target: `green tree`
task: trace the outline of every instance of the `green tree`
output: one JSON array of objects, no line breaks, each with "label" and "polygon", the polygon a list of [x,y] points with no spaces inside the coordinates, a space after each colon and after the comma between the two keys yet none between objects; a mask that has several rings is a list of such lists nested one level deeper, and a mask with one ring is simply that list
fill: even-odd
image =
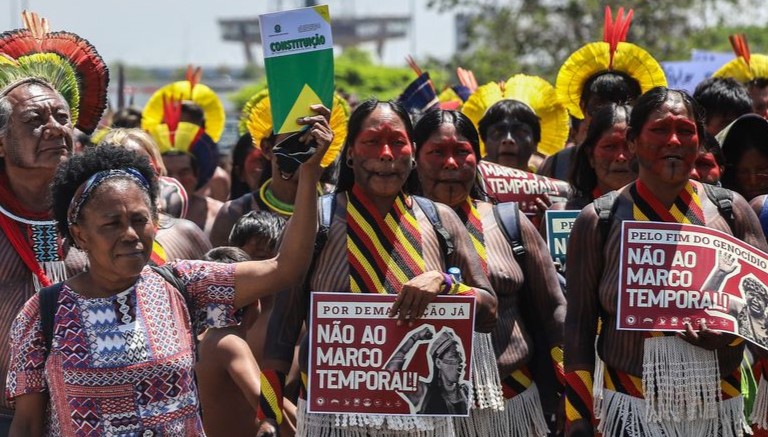
[{"label": "green tree", "polygon": [[[513,0],[506,2],[491,0],[429,0],[430,7],[443,11],[452,10],[465,16],[468,45],[453,56],[446,66],[451,69],[460,66],[472,69],[480,83],[504,79],[515,73],[538,74],[554,82],[558,69],[569,55],[584,44],[602,39],[604,7],[610,2],[602,0]],[[627,41],[638,43],[659,60],[671,60],[688,59],[694,44],[709,41],[703,36],[711,33],[710,27],[721,26],[727,22],[729,17],[747,14],[760,4],[756,0],[630,0],[621,3],[626,7],[634,9],[634,17]],[[727,46],[727,34],[724,41]]]}]

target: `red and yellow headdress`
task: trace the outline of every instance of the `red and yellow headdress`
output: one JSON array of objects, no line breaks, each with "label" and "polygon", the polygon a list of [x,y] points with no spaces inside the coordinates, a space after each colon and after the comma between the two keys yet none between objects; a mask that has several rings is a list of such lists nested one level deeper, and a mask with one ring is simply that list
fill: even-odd
[{"label": "red and yellow headdress", "polygon": [[615,22],[613,21],[610,7],[606,7],[605,12],[604,32],[603,41],[587,44],[572,54],[565,62],[559,71],[556,82],[557,97],[564,103],[570,114],[582,120],[584,116],[580,107],[582,92],[587,81],[598,74],[611,71],[627,74],[638,82],[643,93],[657,86],[666,86],[667,82],[662,67],[650,54],[643,49],[633,44],[625,42],[633,14],[632,9],[624,16],[624,9],[620,8]]},{"label": "red and yellow headdress", "polygon": [[107,104],[107,91],[109,80],[108,68],[94,47],[86,40],[73,33],[62,31],[50,32],[48,21],[31,12],[23,11],[22,16],[26,28],[9,31],[0,35],[0,90],[26,78],[37,77],[51,84],[64,98],[70,106],[71,118],[75,127],[88,134],[96,128]]},{"label": "red and yellow headdress", "polygon": [[[144,108],[141,127],[150,134],[158,145],[161,154],[176,152],[190,154],[195,158],[198,169],[197,189],[204,186],[212,177],[218,164],[218,150],[217,141],[223,130],[224,123],[223,106],[213,91],[199,83],[202,70],[189,67],[187,71],[187,80],[168,85],[155,92]],[[190,100],[202,107],[205,117],[205,128],[190,122],[181,121],[182,103]],[[213,128],[214,137],[209,131],[209,126]]]},{"label": "red and yellow headdress", "polygon": [[202,74],[201,69],[189,66],[186,75],[186,80],[174,82],[159,89],[151,96],[143,111],[142,128],[150,132],[158,125],[162,124],[165,116],[166,102],[173,100],[178,101],[191,101],[198,105],[203,110],[205,118],[205,132],[217,143],[223,133],[225,122],[225,111],[222,102],[213,90],[200,82]]},{"label": "red and yellow headdress", "polygon": [[768,56],[760,54],[751,54],[745,34],[728,36],[737,58],[724,65],[713,74],[713,77],[730,77],[742,83],[746,83],[759,78],[768,79]]},{"label": "red and yellow headdress", "polygon": [[[254,147],[260,148],[262,140],[273,134],[273,124],[268,90],[264,89],[251,97],[242,110],[239,126],[239,131],[241,135],[248,131],[251,135]],[[348,103],[335,92],[329,124],[334,133],[334,138],[320,165],[326,167],[333,163],[341,150],[347,135],[347,122],[350,112]]]},{"label": "red and yellow headdress", "polygon": [[[546,156],[550,155],[562,149],[565,145],[569,131],[569,125],[568,114],[565,108],[557,99],[555,88],[547,81],[539,77],[518,74],[501,83],[492,82],[479,87],[464,104],[461,110],[477,127],[488,108],[500,100],[509,99],[520,101],[530,107],[533,112],[540,118],[541,132],[541,139],[537,147],[538,152]],[[481,154],[485,157],[485,146],[481,139]]]}]

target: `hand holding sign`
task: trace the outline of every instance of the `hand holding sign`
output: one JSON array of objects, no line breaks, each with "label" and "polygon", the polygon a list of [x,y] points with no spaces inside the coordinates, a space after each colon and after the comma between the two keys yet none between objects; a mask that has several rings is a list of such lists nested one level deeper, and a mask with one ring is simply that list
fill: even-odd
[{"label": "hand holding sign", "polygon": [[405,320],[409,321],[409,326],[413,326],[413,321],[422,317],[428,305],[439,295],[443,285],[444,277],[441,272],[433,271],[420,274],[406,282],[400,292],[396,301],[390,310],[389,317],[393,317],[398,314],[398,325],[401,325]]},{"label": "hand holding sign", "polygon": [[690,344],[709,350],[716,350],[724,347],[732,343],[737,337],[734,335],[709,329],[704,318],[698,321],[699,331],[694,330],[691,323],[685,323],[686,330],[677,334],[678,336]]},{"label": "hand holding sign", "polygon": [[320,164],[334,137],[334,133],[329,126],[330,110],[321,104],[316,104],[309,107],[318,115],[301,117],[297,119],[297,123],[305,127],[300,132],[289,135],[278,135],[277,143],[273,149],[273,153],[277,158],[282,177],[289,180],[303,162],[307,168],[313,168],[319,176],[321,171]]}]

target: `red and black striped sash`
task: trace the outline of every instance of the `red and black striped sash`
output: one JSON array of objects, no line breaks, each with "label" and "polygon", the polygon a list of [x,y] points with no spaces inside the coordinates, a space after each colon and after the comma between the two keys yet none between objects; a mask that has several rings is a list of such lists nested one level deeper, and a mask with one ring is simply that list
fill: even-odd
[{"label": "red and black striped sash", "polygon": [[487,255],[484,240],[482,220],[476,208],[475,201],[468,197],[466,202],[456,209],[457,214],[465,225],[473,245],[480,258],[483,270],[486,275],[488,274]]},{"label": "red and black striped sash", "polygon": [[630,193],[633,199],[633,216],[635,220],[644,221],[653,221],[679,223],[700,225],[704,225],[704,216],[700,199],[694,185],[688,182],[675,200],[671,208],[667,209],[639,179],[630,188]]}]

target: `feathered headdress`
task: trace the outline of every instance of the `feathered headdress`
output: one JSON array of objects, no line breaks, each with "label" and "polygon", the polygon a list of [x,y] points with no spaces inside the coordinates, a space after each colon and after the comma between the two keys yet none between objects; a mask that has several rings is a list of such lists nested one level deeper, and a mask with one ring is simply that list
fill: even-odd
[{"label": "feathered headdress", "polygon": [[[260,148],[263,139],[273,134],[273,124],[268,89],[264,89],[251,97],[242,110],[238,127],[241,135],[247,132],[251,134],[254,147]],[[333,141],[321,162],[321,167],[327,167],[333,163],[341,150],[347,135],[347,122],[350,112],[349,107],[345,99],[334,93],[333,106],[329,123],[334,135]]]},{"label": "feathered headdress", "polygon": [[86,40],[73,33],[61,31],[50,32],[48,21],[35,13],[24,11],[22,16],[25,27],[0,34],[0,90],[20,80],[32,77],[38,77],[50,83],[64,98],[70,106],[71,118],[75,127],[88,134],[96,128],[107,104],[107,91],[109,80],[109,74],[107,66],[94,47]]},{"label": "feathered headdress", "polygon": [[742,83],[746,83],[758,78],[768,79],[768,56],[759,54],[751,54],[747,40],[746,35],[742,34],[728,36],[737,58],[724,65],[713,74],[713,77],[730,77]]},{"label": "feathered headdress", "polygon": [[[567,109],[557,100],[555,88],[547,81],[539,77],[518,74],[501,83],[492,82],[479,87],[464,104],[461,111],[472,121],[477,128],[487,109],[500,100],[509,99],[520,101],[530,107],[535,114],[540,118],[541,130],[541,139],[537,148],[538,152],[546,156],[550,155],[562,149],[565,145],[569,131],[569,123]],[[481,139],[481,154],[485,156],[485,146]]]},{"label": "feathered headdress", "polygon": [[611,10],[607,5],[605,12],[605,17],[603,41],[587,44],[572,54],[565,62],[559,71],[556,82],[556,88],[558,97],[565,105],[570,114],[579,119],[584,118],[580,105],[583,88],[589,79],[601,73],[612,71],[620,72],[628,75],[638,82],[643,93],[657,86],[666,86],[667,82],[662,67],[648,52],[633,44],[625,42],[633,14],[632,9],[624,16],[624,9],[620,8],[614,23]]},{"label": "feathered headdress", "polygon": [[189,66],[186,73],[186,80],[174,82],[159,89],[151,96],[143,111],[142,124],[143,129],[150,131],[156,126],[163,123],[165,118],[166,102],[171,100],[180,101],[191,101],[200,106],[204,113],[205,119],[205,132],[217,143],[223,133],[225,122],[225,112],[222,102],[213,90],[200,82],[202,75],[201,67],[195,68]]}]

